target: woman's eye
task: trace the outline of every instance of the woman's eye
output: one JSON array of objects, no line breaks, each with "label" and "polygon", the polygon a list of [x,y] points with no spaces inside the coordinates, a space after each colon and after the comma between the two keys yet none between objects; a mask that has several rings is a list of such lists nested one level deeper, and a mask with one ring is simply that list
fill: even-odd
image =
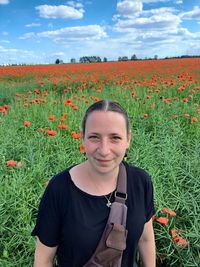
[{"label": "woman's eye", "polygon": [[121,137],[117,136],[114,136],[113,135],[112,140],[117,141],[121,140]]},{"label": "woman's eye", "polygon": [[89,139],[96,140],[99,138],[96,136],[89,136]]}]

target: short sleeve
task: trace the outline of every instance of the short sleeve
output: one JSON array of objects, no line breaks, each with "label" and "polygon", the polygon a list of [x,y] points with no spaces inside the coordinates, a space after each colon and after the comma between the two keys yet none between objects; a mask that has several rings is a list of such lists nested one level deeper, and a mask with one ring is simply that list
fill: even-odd
[{"label": "short sleeve", "polygon": [[61,222],[61,216],[60,197],[57,191],[58,191],[53,182],[51,181],[48,185],[42,197],[40,202],[39,207],[36,224],[31,234],[33,236],[38,236],[39,240],[45,245],[51,247],[57,246],[59,243],[60,236]]},{"label": "short sleeve", "polygon": [[147,178],[146,189],[146,197],[145,195],[146,199],[146,222],[148,222],[152,217],[155,213],[154,201],[153,186],[150,176],[149,175],[147,176],[148,180]]}]

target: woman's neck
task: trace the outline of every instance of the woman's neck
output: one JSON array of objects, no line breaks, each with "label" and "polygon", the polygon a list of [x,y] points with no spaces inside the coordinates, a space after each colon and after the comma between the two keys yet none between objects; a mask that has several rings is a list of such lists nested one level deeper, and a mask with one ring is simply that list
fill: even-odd
[{"label": "woman's neck", "polygon": [[92,167],[88,161],[87,160],[84,164],[84,166],[85,172],[90,183],[90,184],[102,189],[102,191],[106,191],[108,190],[110,192],[115,190],[116,189],[119,167],[118,167],[114,169],[109,172],[105,173],[101,173],[96,170],[93,168]]}]

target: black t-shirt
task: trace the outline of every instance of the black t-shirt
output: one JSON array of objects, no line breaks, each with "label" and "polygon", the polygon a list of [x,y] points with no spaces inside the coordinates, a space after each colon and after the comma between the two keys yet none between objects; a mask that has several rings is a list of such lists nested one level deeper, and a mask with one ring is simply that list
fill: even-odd
[{"label": "black t-shirt", "polygon": [[[60,267],[82,267],[89,259],[95,251],[104,229],[108,218],[110,208],[106,207],[107,199],[103,196],[95,196],[84,192],[75,185],[72,180],[68,169],[53,177],[49,183],[43,195],[39,206],[39,210],[36,225],[31,234],[33,236],[38,236],[41,242],[47,246],[51,247],[58,246],[57,253],[57,259]],[[140,168],[128,164],[124,162],[127,172],[127,189],[128,197],[126,204],[128,208],[127,223],[128,234],[127,239],[127,247],[123,254],[122,263],[122,267],[134,266],[133,265],[138,242],[143,230],[144,224],[150,220],[154,213],[153,193],[153,189],[150,177],[145,171]],[[114,195],[110,201],[114,202]]]}]

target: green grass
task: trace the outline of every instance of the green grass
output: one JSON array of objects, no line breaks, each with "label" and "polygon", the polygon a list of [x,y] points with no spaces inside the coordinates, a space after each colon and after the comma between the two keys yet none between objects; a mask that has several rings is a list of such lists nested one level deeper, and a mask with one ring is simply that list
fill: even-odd
[{"label": "green grass", "polygon": [[[159,93],[147,93],[148,87],[142,86],[136,88],[137,97],[132,97],[130,88],[125,90],[111,82],[106,85],[101,94],[87,86],[83,92],[77,90],[78,84],[71,84],[72,91],[63,92],[64,86],[58,84],[56,89],[47,81],[43,87],[34,82],[25,84],[19,81],[12,86],[5,82],[0,84],[0,105],[7,104],[11,107],[7,110],[7,115],[0,114],[0,195],[0,266],[12,267],[16,266],[27,267],[33,265],[34,241],[30,234],[34,226],[40,197],[45,188],[45,183],[55,174],[76,162],[80,162],[84,160],[79,150],[80,140],[74,140],[71,135],[71,131],[79,132],[83,113],[92,101],[89,96],[93,95],[102,98],[107,98],[117,100],[127,109],[131,120],[132,140],[128,155],[128,161],[147,170],[152,177],[154,187],[156,211],[156,219],[160,216],[167,216],[170,220],[167,226],[160,225],[155,219],[154,224],[157,249],[157,259],[164,257],[162,266],[179,267],[194,267],[200,266],[200,175],[199,167],[200,149],[200,137],[199,116],[196,110],[200,91],[196,91],[189,103],[183,103],[181,98],[188,97],[190,89],[195,88],[196,84],[192,84],[183,92],[177,92],[176,86],[169,89],[165,88]],[[189,241],[189,246],[185,248],[177,246],[171,239],[170,232],[173,228],[184,231],[180,235]],[[68,113],[65,123],[69,126],[68,131],[58,129],[59,120],[64,112]],[[79,107],[75,112],[71,107],[65,106],[62,101],[71,97],[74,103]],[[39,128],[45,129],[49,128],[57,131],[57,136],[49,138],[45,132],[40,133]],[[10,168],[5,163],[11,159],[22,162],[23,166]],[[176,211],[177,216],[173,218],[162,213],[162,209],[166,207]],[[46,98],[46,103],[30,104],[24,108],[24,103],[29,103],[36,98]],[[171,100],[171,106],[162,102],[162,98],[175,97],[179,94],[179,99],[175,101]],[[49,94],[45,97],[33,94],[36,88],[42,92],[48,90]],[[17,101],[16,93],[25,93],[28,99],[20,98],[22,102]],[[31,122],[30,128],[26,128],[23,124],[26,119]],[[55,115],[55,121],[50,121],[46,118],[50,115]],[[191,123],[191,117],[198,117],[198,122]],[[184,118],[183,113],[190,113],[190,118]],[[148,100],[144,98],[147,94],[152,97]],[[150,114],[147,118],[142,117],[144,113]],[[179,114],[178,118],[173,118],[173,114]],[[84,104],[85,99],[89,100],[89,104]],[[54,104],[54,100],[58,100],[58,104]],[[150,107],[155,102],[155,108]],[[28,90],[33,93],[28,95]],[[77,98],[73,98],[75,94]]]}]

